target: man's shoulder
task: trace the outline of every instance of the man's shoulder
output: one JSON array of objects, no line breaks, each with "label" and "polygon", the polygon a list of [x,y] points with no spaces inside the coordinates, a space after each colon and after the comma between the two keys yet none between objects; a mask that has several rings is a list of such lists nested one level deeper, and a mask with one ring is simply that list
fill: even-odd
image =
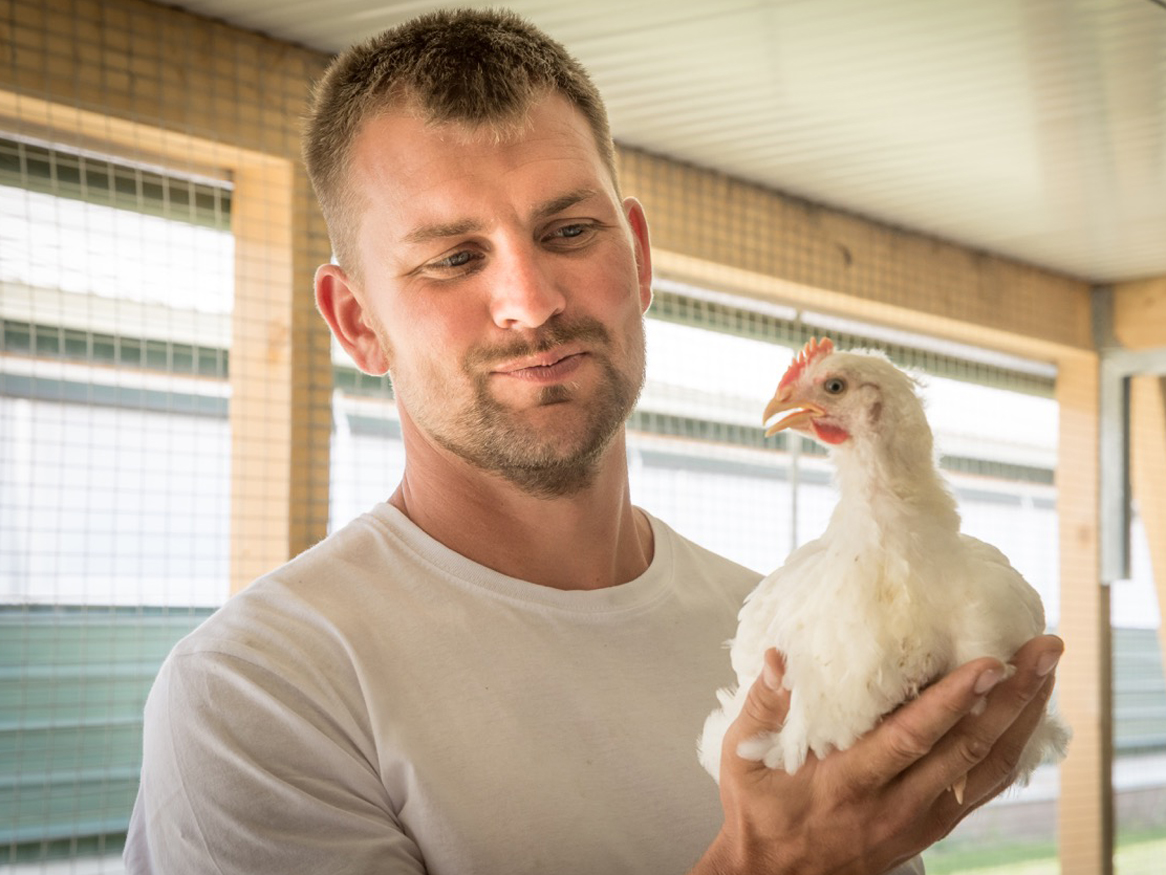
[{"label": "man's shoulder", "polygon": [[310,643],[321,643],[337,631],[340,616],[361,611],[360,600],[367,593],[370,580],[374,580],[383,592],[392,577],[391,540],[382,517],[375,510],[354,519],[288,561],[255,579],[232,597],[174,648],[174,657],[216,654],[242,656],[253,651],[268,653],[282,646],[297,652]]},{"label": "man's shoulder", "polygon": [[763,575],[694,541],[678,532],[667,523],[645,512],[652,523],[655,533],[668,539],[678,574],[714,578],[726,588],[741,591],[742,596],[758,583]]}]

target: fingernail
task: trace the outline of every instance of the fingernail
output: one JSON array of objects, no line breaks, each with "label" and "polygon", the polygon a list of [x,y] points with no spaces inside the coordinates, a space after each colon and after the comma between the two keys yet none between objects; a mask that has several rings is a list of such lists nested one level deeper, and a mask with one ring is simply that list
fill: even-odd
[{"label": "fingernail", "polygon": [[762,675],[764,684],[772,691],[779,691],[781,684],[779,676],[776,670],[767,659],[764,663],[763,671]]},{"label": "fingernail", "polygon": [[1038,662],[1036,670],[1038,675],[1042,677],[1047,676],[1055,667],[1058,663],[1061,655],[1060,653],[1045,653]]},{"label": "fingernail", "polygon": [[1002,678],[1003,673],[996,669],[989,669],[982,673],[978,678],[973,691],[978,695],[985,694],[997,685]]}]

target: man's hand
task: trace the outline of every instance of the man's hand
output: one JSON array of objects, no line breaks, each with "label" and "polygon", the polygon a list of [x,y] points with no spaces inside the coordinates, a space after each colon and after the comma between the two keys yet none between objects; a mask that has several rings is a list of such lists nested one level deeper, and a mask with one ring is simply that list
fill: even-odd
[{"label": "man's hand", "polygon": [[[783,664],[776,650],[767,652],[765,670],[754,684],[740,715],[726,734],[722,751],[720,790],[726,820],[718,837],[692,874],[715,873],[876,875],[917,854],[947,834],[963,817],[1001,792],[1013,781],[1021,751],[1038,723],[1054,685],[1053,670],[1064,646],[1055,636],[1040,636],[1028,642],[1014,657],[1015,674],[1005,680],[1005,666],[991,658],[978,659],[961,666],[890,715],[851,748],[819,759],[812,754],[794,776],[739,757],[738,744],[781,725],[788,710],[790,693],[781,686]],[[961,803],[950,788],[967,778]]]}]

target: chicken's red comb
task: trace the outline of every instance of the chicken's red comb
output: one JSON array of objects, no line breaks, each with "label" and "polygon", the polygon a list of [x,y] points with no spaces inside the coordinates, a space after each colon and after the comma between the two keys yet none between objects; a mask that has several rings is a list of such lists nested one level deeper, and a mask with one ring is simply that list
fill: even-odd
[{"label": "chicken's red comb", "polygon": [[779,391],[796,380],[808,365],[816,360],[833,352],[835,347],[829,338],[824,338],[819,342],[816,338],[811,337],[794,359],[781,380],[778,387]]}]

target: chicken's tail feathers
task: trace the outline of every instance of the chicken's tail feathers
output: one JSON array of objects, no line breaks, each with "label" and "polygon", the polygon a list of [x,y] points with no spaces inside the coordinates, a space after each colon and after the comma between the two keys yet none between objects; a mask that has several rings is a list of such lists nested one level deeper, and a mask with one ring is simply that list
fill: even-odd
[{"label": "chicken's tail feathers", "polygon": [[1064,720],[1055,711],[1050,708],[1046,713],[1037,731],[1042,734],[1047,760],[1055,762],[1059,762],[1065,758],[1072,738],[1072,730]]},{"label": "chicken's tail feathers", "polygon": [[1064,759],[1072,736],[1072,730],[1056,712],[1050,708],[1044,715],[1025,747],[1018,765],[1017,786],[1026,786],[1035,770],[1043,762],[1056,763]]}]

